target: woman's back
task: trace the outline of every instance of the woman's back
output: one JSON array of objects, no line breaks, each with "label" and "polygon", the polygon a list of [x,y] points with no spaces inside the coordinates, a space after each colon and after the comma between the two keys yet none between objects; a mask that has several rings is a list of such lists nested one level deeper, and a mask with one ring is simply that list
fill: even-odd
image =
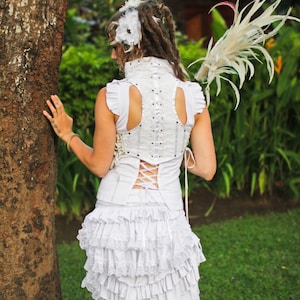
[{"label": "woman's back", "polygon": [[174,76],[172,68],[167,61],[152,57],[148,57],[129,62],[125,66],[125,80],[116,80],[107,85],[107,106],[116,116],[116,125],[118,141],[116,145],[115,160],[113,167],[102,180],[98,194],[98,199],[112,199],[116,203],[123,203],[131,190],[139,188],[158,189],[162,192],[166,200],[172,207],[182,208],[181,189],[179,180],[180,168],[194,122],[195,114],[200,113],[206,105],[200,87],[197,83],[185,82],[180,81]]},{"label": "woman's back", "polygon": [[205,106],[204,98],[199,85],[195,83],[179,81],[173,74],[173,70],[167,61],[152,57],[146,57],[146,58],[135,60],[125,65],[125,79],[120,81],[114,81],[107,85],[107,104],[109,109],[117,116],[116,126],[118,134],[122,136],[123,150],[122,155],[134,156],[153,164],[157,164],[177,157],[182,155],[187,145],[190,133],[194,123],[194,118],[195,114],[201,112]]}]

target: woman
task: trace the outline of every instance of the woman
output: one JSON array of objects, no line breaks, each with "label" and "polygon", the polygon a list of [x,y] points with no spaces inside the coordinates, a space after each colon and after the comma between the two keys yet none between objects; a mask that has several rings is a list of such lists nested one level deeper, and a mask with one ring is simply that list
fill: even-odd
[{"label": "woman", "polygon": [[[86,250],[87,258],[85,266],[87,273],[82,283],[92,294],[94,299],[126,299],[130,300],[151,299],[187,300],[199,299],[198,278],[198,265],[205,260],[199,240],[192,232],[184,212],[179,179],[180,167],[184,158],[185,167],[191,172],[208,180],[212,179],[216,170],[216,160],[209,113],[200,86],[186,80],[184,71],[180,65],[179,53],[175,41],[175,28],[172,16],[168,7],[153,0],[147,1],[129,0],[108,23],[107,30],[109,42],[113,46],[112,57],[125,72],[125,79],[115,80],[99,91],[95,106],[95,128],[93,148],[86,145],[72,130],[72,118],[66,114],[62,103],[57,96],[51,96],[51,101],[47,101],[51,113],[43,112],[57,134],[88,169],[102,179],[98,192],[96,207],[85,219],[78,235],[81,247]],[[190,139],[192,151],[186,148]]]}]

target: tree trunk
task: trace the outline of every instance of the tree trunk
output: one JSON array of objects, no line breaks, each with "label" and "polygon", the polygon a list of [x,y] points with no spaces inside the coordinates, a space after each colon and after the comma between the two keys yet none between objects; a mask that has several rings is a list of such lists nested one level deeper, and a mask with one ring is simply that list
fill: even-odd
[{"label": "tree trunk", "polygon": [[67,0],[0,0],[0,299],[15,300],[24,299],[61,299],[55,240],[56,149],[55,140],[49,125],[42,114],[46,99],[52,94],[57,93],[58,81],[58,69],[61,57],[61,50]]}]

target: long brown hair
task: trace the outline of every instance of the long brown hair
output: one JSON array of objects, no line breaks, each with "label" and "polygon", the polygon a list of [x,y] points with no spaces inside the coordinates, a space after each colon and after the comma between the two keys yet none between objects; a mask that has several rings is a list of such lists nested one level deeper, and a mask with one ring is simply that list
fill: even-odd
[{"label": "long brown hair", "polygon": [[[122,16],[122,12],[117,12],[110,20],[107,25],[106,31],[110,44],[116,47],[119,55],[121,54],[122,67],[124,67],[125,62],[138,58],[148,56],[153,56],[159,58],[166,59],[171,65],[175,75],[178,79],[183,80],[187,79],[186,73],[180,62],[180,56],[175,37],[176,30],[173,16],[169,8],[165,5],[155,0],[150,0],[146,1],[143,1],[137,8],[141,25],[142,39],[139,45],[134,46],[132,50],[128,52],[129,46],[122,43],[118,43],[115,41],[116,29],[118,25],[118,19]],[[124,51],[118,51],[120,48]]]}]

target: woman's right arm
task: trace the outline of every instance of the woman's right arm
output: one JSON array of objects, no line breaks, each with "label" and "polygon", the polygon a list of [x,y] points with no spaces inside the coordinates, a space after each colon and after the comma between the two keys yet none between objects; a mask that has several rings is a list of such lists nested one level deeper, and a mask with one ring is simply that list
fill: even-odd
[{"label": "woman's right arm", "polygon": [[96,101],[95,106],[95,128],[92,148],[83,143],[79,138],[75,138],[70,145],[71,150],[88,169],[96,175],[101,178],[105,176],[109,169],[113,158],[116,136],[116,130],[114,116],[107,106],[106,101],[106,88],[104,88],[99,91]]},{"label": "woman's right arm", "polygon": [[95,105],[95,129],[93,143],[93,148],[84,143],[77,135],[72,132],[73,119],[65,112],[63,104],[57,96],[51,96],[51,102],[49,99],[47,103],[52,115],[45,110],[43,112],[44,116],[48,119],[56,134],[66,143],[68,147],[89,170],[99,177],[104,177],[109,169],[113,158],[116,135],[115,118],[113,113],[109,109],[106,103],[106,88],[104,88],[99,91]]},{"label": "woman's right arm", "polygon": [[192,151],[194,155],[195,160],[195,164],[193,166],[191,161],[189,162],[188,171],[207,180],[212,180],[215,174],[216,170],[216,157],[214,144],[210,117],[209,112],[206,106],[201,114],[196,114],[195,119],[195,123],[191,133],[191,141]]}]

